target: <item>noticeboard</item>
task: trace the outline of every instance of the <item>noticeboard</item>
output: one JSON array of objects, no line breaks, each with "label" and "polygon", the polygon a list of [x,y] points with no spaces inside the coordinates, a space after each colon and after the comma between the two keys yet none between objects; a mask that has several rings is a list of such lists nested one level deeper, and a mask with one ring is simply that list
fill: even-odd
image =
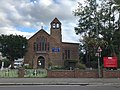
[{"label": "noticeboard", "polygon": [[103,58],[104,62],[104,67],[106,68],[110,68],[108,67],[113,68],[117,68],[118,66],[118,62],[117,57],[105,57]]},{"label": "noticeboard", "polygon": [[52,48],[52,52],[60,52],[60,48]]}]

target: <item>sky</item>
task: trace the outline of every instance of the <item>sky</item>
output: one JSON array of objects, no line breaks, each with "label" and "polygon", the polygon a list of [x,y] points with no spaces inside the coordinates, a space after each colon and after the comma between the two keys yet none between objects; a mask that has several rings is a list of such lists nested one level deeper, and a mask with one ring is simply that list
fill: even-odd
[{"label": "sky", "polygon": [[78,22],[78,17],[75,17],[73,13],[73,12],[78,5],[78,2],[83,2],[83,0],[0,0],[0,34],[8,34],[6,35],[13,34],[22,35],[26,37],[28,39],[33,35],[40,30],[43,25],[43,29],[50,34],[50,22],[56,17],[59,19],[62,24],[62,41],[65,42],[79,42],[79,40],[80,36],[76,35],[74,28],[75,27],[77,26]]}]

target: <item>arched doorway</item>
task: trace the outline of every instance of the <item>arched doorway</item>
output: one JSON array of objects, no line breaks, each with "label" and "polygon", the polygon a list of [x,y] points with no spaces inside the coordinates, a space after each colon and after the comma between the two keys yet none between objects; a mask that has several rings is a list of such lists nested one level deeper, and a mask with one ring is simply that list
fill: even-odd
[{"label": "arched doorway", "polygon": [[39,58],[38,56],[37,67],[38,68],[45,68],[45,61],[44,57],[40,56]]}]

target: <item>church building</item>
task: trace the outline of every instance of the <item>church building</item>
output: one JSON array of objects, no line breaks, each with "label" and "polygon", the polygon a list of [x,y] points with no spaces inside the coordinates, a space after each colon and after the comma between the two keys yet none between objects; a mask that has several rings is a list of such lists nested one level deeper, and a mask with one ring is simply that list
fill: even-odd
[{"label": "church building", "polygon": [[50,68],[48,67],[52,64],[53,66],[57,65],[55,66],[63,66],[63,68],[66,63],[69,67],[74,67],[77,62],[78,62],[79,58],[79,43],[63,42],[62,41],[62,35],[61,30],[62,32],[61,23],[56,17],[50,24],[51,26],[50,30],[50,34],[49,34],[43,29],[40,30],[31,37],[28,40],[28,46],[26,54],[24,58],[24,64],[28,64],[31,68]]}]

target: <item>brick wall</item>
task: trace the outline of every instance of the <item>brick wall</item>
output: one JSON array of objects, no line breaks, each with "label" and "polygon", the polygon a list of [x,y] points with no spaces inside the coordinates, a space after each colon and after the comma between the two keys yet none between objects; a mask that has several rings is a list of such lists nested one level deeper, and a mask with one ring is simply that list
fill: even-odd
[{"label": "brick wall", "polygon": [[50,71],[52,70],[48,70],[47,74],[48,72],[48,78],[74,78],[75,76],[74,75],[74,71],[72,70],[60,70],[58,71],[59,70],[55,71],[57,70]]},{"label": "brick wall", "polygon": [[95,70],[48,70],[47,74],[48,72],[48,78],[97,78],[98,76],[97,71]]},{"label": "brick wall", "polygon": [[120,78],[120,71],[118,70],[103,70],[103,77],[106,78]]},{"label": "brick wall", "polygon": [[75,78],[97,78],[98,77],[98,73],[97,70],[75,70]]},{"label": "brick wall", "polygon": [[[48,70],[48,78],[98,78],[98,71],[96,70]],[[120,71],[118,70],[112,70],[114,71],[110,70],[104,70],[102,71],[101,72],[102,78],[120,78]]]}]

